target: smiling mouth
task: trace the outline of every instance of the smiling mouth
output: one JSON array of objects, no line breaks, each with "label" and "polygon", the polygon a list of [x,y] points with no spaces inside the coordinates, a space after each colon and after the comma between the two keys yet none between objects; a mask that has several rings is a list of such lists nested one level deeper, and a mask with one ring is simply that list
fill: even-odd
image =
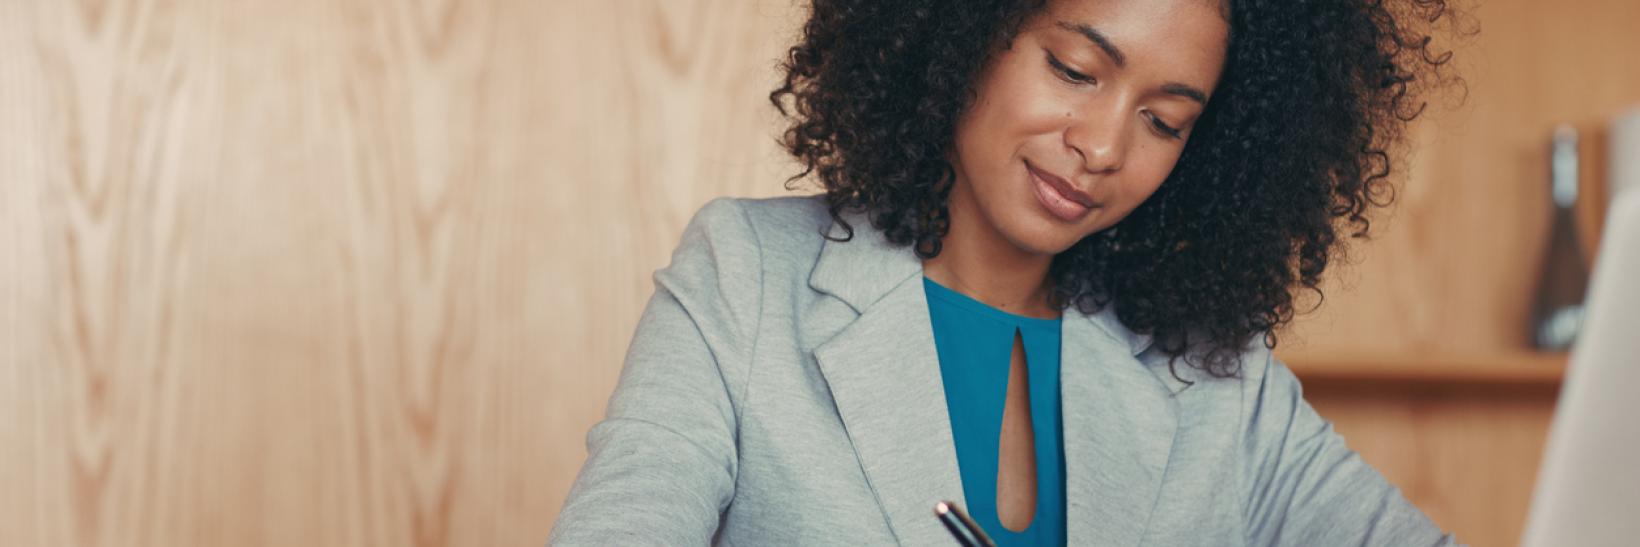
[{"label": "smiling mouth", "polygon": [[1063,179],[1050,173],[1045,172],[1026,162],[1025,164],[1032,180],[1032,189],[1039,203],[1048,213],[1062,221],[1069,223],[1078,222],[1088,214],[1096,205],[1087,194],[1076,189]]},{"label": "smiling mouth", "polygon": [[1067,200],[1087,208],[1091,208],[1097,205],[1091,196],[1075,187],[1065,179],[1036,167],[1026,160],[1025,165],[1037,178],[1046,183],[1058,194]]}]

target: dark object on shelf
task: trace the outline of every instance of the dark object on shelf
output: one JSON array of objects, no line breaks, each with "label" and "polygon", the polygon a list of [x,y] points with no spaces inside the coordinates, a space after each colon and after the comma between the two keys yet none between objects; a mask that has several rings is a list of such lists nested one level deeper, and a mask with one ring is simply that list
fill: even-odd
[{"label": "dark object on shelf", "polygon": [[1589,276],[1585,254],[1578,237],[1574,207],[1578,198],[1578,135],[1574,128],[1564,124],[1556,128],[1551,145],[1550,161],[1551,195],[1554,206],[1554,213],[1532,320],[1533,339],[1537,348],[1545,350],[1566,350],[1574,342],[1583,322],[1585,293]]}]

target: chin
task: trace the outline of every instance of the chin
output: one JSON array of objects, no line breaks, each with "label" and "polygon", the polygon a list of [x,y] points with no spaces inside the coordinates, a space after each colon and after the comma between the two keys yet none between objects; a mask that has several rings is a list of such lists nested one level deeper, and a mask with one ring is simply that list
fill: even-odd
[{"label": "chin", "polygon": [[1082,238],[1073,232],[1073,228],[1042,219],[1031,218],[1027,217],[1028,221],[1016,223],[1003,233],[1018,248],[1028,253],[1040,255],[1056,255],[1070,248]]}]

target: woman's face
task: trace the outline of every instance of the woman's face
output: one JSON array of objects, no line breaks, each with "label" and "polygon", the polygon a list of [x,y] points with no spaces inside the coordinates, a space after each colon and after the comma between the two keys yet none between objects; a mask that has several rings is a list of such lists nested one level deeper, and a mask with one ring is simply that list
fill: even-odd
[{"label": "woman's face", "polygon": [[[1052,0],[1044,10],[1025,22],[1008,49],[998,52],[979,75],[976,99],[957,121],[953,162],[956,178],[951,197],[953,210],[976,211],[987,226],[1019,249],[1036,254],[1058,254],[1086,236],[1113,226],[1155,192],[1174,166],[1219,77],[1224,61],[1229,27],[1216,0]],[[953,222],[972,222],[953,213]]]}]

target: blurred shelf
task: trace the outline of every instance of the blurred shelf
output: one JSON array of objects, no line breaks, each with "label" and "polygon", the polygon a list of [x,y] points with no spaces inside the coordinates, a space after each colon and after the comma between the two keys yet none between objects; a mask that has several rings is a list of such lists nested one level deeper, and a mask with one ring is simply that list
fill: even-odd
[{"label": "blurred shelf", "polygon": [[1433,387],[1525,387],[1558,388],[1565,372],[1567,361],[1567,353],[1548,353],[1522,350],[1475,354],[1341,353],[1297,352],[1286,354],[1278,353],[1278,357],[1307,385],[1385,384]]}]

